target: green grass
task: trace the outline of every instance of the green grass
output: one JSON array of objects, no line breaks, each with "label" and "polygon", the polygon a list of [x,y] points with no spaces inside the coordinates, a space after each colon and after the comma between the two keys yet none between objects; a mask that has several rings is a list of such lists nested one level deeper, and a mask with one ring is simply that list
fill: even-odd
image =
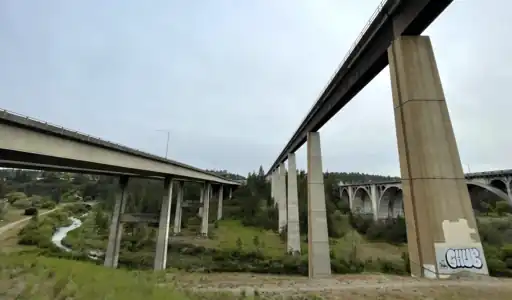
[{"label": "green grass", "polygon": [[[210,228],[214,234],[214,238],[209,240],[191,240],[191,243],[213,248],[228,250],[237,249],[237,241],[239,237],[242,242],[242,249],[245,251],[253,251],[257,249],[253,241],[257,236],[260,244],[264,245],[259,247],[267,257],[280,257],[284,255],[286,251],[286,245],[275,232],[258,228],[243,226],[240,221],[234,220],[223,220],[218,222],[218,228]],[[401,254],[407,250],[407,245],[397,246],[381,242],[372,242],[368,241],[356,231],[351,231],[342,238],[330,239],[330,249],[340,258],[348,258],[354,246],[356,247],[358,258],[363,260],[380,258],[383,259],[401,261]],[[308,246],[303,235],[301,246],[303,254],[307,253]]]},{"label": "green grass", "polygon": [[165,281],[165,275],[161,273],[110,269],[88,263],[35,256],[26,254],[12,255],[0,255],[0,296],[9,299],[53,300],[64,299],[84,300],[97,299],[121,299],[125,300],[156,299],[233,299],[232,295],[196,295],[178,291],[171,285],[158,285]]},{"label": "green grass", "polygon": [[281,257],[286,250],[286,246],[284,242],[280,240],[279,236],[275,233],[271,231],[253,227],[247,227],[242,225],[240,221],[232,220],[224,220],[218,222],[218,228],[212,229],[214,233],[214,239],[207,241],[205,246],[221,249],[230,250],[234,250],[238,248],[237,241],[240,237],[242,244],[242,249],[246,251],[255,251],[257,248],[254,243],[254,238],[257,237],[260,245],[259,248],[264,252],[266,256],[273,257]]}]

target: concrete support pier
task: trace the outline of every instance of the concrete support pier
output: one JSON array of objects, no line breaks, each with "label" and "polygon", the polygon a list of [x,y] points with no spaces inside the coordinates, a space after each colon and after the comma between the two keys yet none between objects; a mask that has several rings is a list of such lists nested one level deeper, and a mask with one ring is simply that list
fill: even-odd
[{"label": "concrete support pier", "polygon": [[278,214],[278,223],[279,227],[278,230],[280,233],[284,229],[287,224],[287,211],[286,178],[286,169],[284,163],[281,163],[279,167],[277,179],[277,187],[276,194],[277,192]]},{"label": "concrete support pier", "polygon": [[388,51],[392,87],[396,127],[403,191],[404,210],[406,217],[408,241],[412,275],[433,278],[444,278],[461,271],[488,274],[487,266],[465,180],[453,130],[430,39],[426,36],[405,36],[395,39]]},{"label": "concrete support pier", "polygon": [[198,210],[197,216],[200,218],[202,217],[203,213],[203,208],[205,193],[205,184],[202,184],[200,188],[200,204]]},{"label": "concrete support pier", "polygon": [[218,196],[217,216],[217,220],[221,220],[222,219],[223,205],[223,186],[222,183],[219,187]]},{"label": "concrete support pier", "polygon": [[203,192],[203,204],[202,217],[201,230],[201,234],[204,238],[208,236],[208,227],[209,207],[210,197],[212,193],[212,188],[211,183],[206,182],[204,185]]},{"label": "concrete support pier", "polygon": [[318,132],[309,132],[307,136],[307,171],[308,193],[308,249],[309,271],[309,278],[316,278],[327,277],[331,275],[330,254],[326,210],[324,184],[321,152],[320,137]]},{"label": "concrete support pier", "polygon": [[298,197],[297,175],[296,164],[296,158],[294,153],[290,153],[288,156],[288,187],[287,210],[288,214],[287,219],[287,249],[288,253],[296,254],[300,254],[301,250],[300,235],[299,220]]},{"label": "concrete support pier", "polygon": [[184,182],[182,181],[178,181],[176,185],[177,189],[177,200],[175,212],[174,225],[173,234],[177,234],[181,232],[182,211],[182,206],[184,190]]},{"label": "concrete support pier", "polygon": [[164,180],[164,195],[162,201],[159,219],[159,226],[157,235],[156,248],[156,252],[154,262],[154,270],[164,270],[166,266],[168,243],[171,210],[172,198],[173,181],[169,177]]},{"label": "concrete support pier", "polygon": [[104,266],[113,268],[117,268],[120,248],[120,244],[122,235],[123,226],[121,222],[121,217],[124,213],[126,202],[127,195],[126,194],[126,185],[127,187],[129,176],[121,176],[119,183],[119,187],[117,192],[114,206],[112,214],[111,222],[109,230],[109,237],[107,247],[105,254]]},{"label": "concrete support pier", "polygon": [[271,174],[271,197],[273,200],[275,205],[277,203],[275,197],[276,199],[276,192],[275,194],[276,186],[276,173],[274,170]]}]

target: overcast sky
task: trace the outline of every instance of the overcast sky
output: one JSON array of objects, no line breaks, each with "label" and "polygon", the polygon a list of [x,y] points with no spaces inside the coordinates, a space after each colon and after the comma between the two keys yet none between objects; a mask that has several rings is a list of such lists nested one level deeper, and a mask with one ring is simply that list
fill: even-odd
[{"label": "overcast sky", "polygon": [[[169,157],[202,168],[230,170],[244,175],[262,165],[266,170],[278,155],[324,87],[381,0],[264,0],[254,1],[226,0],[206,1],[134,0],[42,1],[0,0],[0,107],[163,156],[165,152],[166,134],[157,130],[170,130]],[[509,128],[512,115],[511,85],[512,19],[510,15],[511,3],[507,0],[480,1],[460,0],[455,2],[423,33],[431,36],[464,168],[473,171],[512,168],[512,140]],[[399,175],[399,170],[389,74],[387,67],[321,130],[324,170]],[[297,154],[299,168],[305,168],[306,152],[303,146]]]}]

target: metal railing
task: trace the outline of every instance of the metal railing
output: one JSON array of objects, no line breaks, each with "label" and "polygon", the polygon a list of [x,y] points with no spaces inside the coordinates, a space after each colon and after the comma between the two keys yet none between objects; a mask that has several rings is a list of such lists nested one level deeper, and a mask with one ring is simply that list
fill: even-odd
[{"label": "metal railing", "polygon": [[72,130],[59,125],[36,118],[25,115],[5,109],[0,109],[0,111],[4,116],[13,115],[20,118],[25,119],[32,122],[39,123],[43,125],[53,127],[59,130],[59,134],[60,133],[64,135],[68,134],[77,135],[78,139],[83,139],[86,141],[101,144],[106,147],[111,147],[121,151],[129,152],[148,158],[158,160],[164,162],[170,163],[181,167],[201,172],[205,174],[211,175],[220,179],[231,181],[234,180],[227,179],[219,175],[176,161],[143,151],[135,148],[131,148],[118,143],[106,140],[96,137],[90,135],[76,130]]},{"label": "metal railing", "polygon": [[[322,97],[327,91],[330,85],[345,63],[352,52],[361,39],[377,16],[382,10],[382,9],[388,0],[382,0],[363,28],[356,39],[353,43],[344,57],[335,70],[317,98],[317,100],[311,107],[309,111],[312,111],[316,104],[324,103],[322,102],[326,99],[322,99]],[[308,116],[307,114],[302,121],[301,124],[305,121]]]}]

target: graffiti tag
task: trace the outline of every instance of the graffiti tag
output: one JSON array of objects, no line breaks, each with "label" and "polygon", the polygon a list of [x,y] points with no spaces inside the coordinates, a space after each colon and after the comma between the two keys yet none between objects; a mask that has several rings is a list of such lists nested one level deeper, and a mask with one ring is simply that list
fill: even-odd
[{"label": "graffiti tag", "polygon": [[445,253],[445,261],[447,266],[452,269],[459,269],[463,268],[470,269],[481,269],[483,266],[482,256],[480,250],[476,248],[466,248],[458,249],[448,248]]}]

